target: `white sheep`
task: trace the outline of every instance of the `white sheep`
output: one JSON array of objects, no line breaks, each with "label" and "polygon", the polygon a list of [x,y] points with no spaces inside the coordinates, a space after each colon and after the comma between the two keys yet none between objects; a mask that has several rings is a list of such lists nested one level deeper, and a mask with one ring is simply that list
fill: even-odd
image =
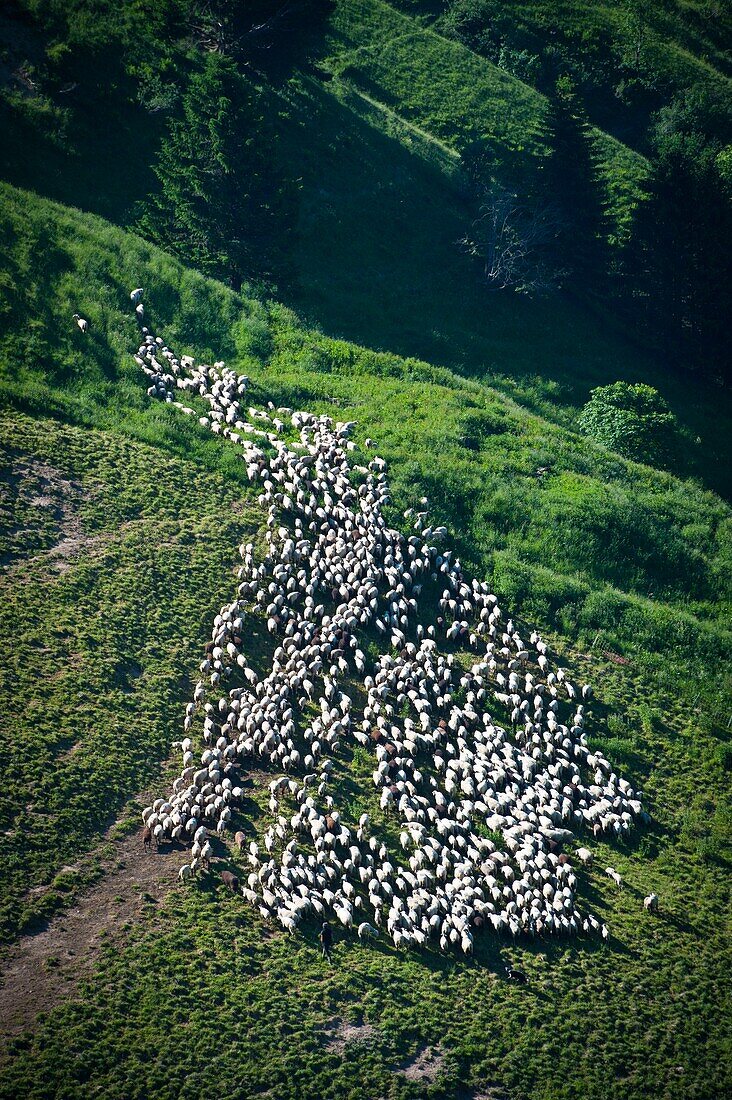
[{"label": "white sheep", "polygon": [[[577,694],[561,669],[551,673],[548,647],[534,631],[527,646],[518,626],[483,582],[466,580],[454,552],[431,545],[448,534],[415,506],[409,538],[390,528],[383,512],[389,493],[385,462],[377,455],[367,467],[352,467],[348,436],[354,425],[301,411],[247,407],[248,380],[218,362],[197,367],[192,356],[178,356],[144,328],[137,358],[152,397],[168,401],[178,388],[205,404],[199,423],[237,447],[268,515],[262,553],[243,543],[236,596],[214,619],[211,643],[184,720],[184,732],[191,735],[169,803],[152,808],[148,820],[165,835],[193,841],[196,867],[211,850],[208,834],[223,834],[243,796],[231,769],[269,767],[277,774],[268,791],[272,823],[253,853],[244,897],[293,933],[305,913],[331,914],[363,939],[385,925],[397,947],[422,947],[429,936],[471,954],[473,928],[483,923],[516,936],[546,932],[606,931],[591,914],[581,919],[575,908],[575,875],[549,847],[572,838],[576,826],[621,836],[644,812],[601,755],[588,752],[582,703],[572,712],[557,690],[563,682],[570,702]],[[373,750],[373,780],[381,809],[395,815],[406,855],[402,867],[371,832],[366,814],[350,829],[337,812],[339,744]],[[253,611],[272,635],[272,666],[257,676],[243,653]],[[373,628],[396,650],[369,661],[355,643],[359,630]],[[439,621],[424,626],[422,616],[425,581],[440,582]],[[438,643],[446,639],[458,649],[477,648],[472,669],[440,652]],[[193,729],[202,707],[204,751],[199,769],[194,766]],[[355,667],[365,698],[361,716],[347,682]],[[498,703],[512,722],[506,730],[488,712]],[[476,830],[476,822],[501,835],[501,848]],[[591,866],[592,852],[580,847],[576,858]],[[300,434],[298,442],[288,442],[289,425]]]}]

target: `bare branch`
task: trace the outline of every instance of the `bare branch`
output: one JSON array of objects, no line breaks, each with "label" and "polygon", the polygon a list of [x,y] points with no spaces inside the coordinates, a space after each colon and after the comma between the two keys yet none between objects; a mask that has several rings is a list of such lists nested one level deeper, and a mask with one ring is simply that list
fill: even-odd
[{"label": "bare branch", "polygon": [[525,293],[547,290],[560,282],[565,273],[549,261],[548,248],[560,233],[561,220],[557,210],[550,206],[531,206],[507,191],[487,192],[481,205],[478,218],[473,222],[470,233],[459,242],[469,254],[483,261],[484,275],[489,286],[498,289],[512,289]]}]

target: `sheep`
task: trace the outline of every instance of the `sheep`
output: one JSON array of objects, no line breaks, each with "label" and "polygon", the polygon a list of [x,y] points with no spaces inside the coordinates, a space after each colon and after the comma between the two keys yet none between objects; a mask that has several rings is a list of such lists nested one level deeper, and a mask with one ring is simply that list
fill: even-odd
[{"label": "sheep", "polygon": [[81,332],[85,334],[88,330],[89,326],[89,322],[77,313],[75,313],[72,319],[76,321],[77,325]]},{"label": "sheep", "polygon": [[[198,768],[191,737],[169,803],[157,800],[144,822],[155,838],[176,835],[194,846],[192,865],[203,866],[211,851],[208,833],[222,835],[243,795],[231,769],[256,766],[277,769],[268,794],[273,820],[261,845],[249,845],[250,876],[241,894],[263,914],[294,933],[304,912],[330,913],[363,939],[385,924],[396,946],[422,946],[432,934],[442,946],[472,953],[472,930],[484,924],[516,936],[603,929],[591,915],[581,919],[575,909],[575,875],[558,848],[582,824],[599,834],[622,835],[645,811],[629,785],[624,786],[601,755],[587,750],[583,703],[591,694],[568,683],[563,670],[550,671],[550,650],[535,631],[526,645],[519,627],[483,582],[466,579],[455,554],[441,545],[448,532],[432,522],[425,499],[411,510],[413,529],[408,537],[388,527],[382,511],[389,494],[385,462],[377,455],[361,469],[351,465],[349,434],[354,425],[300,411],[248,407],[249,382],[219,362],[206,366],[174,353],[144,328],[136,360],[147,377],[150,396],[168,401],[175,389],[188,390],[206,404],[200,423],[238,447],[267,514],[264,554],[257,558],[253,544],[243,544],[236,596],[214,619],[212,634],[184,720],[184,734],[192,734],[196,712],[202,711],[204,749]],[[397,817],[405,863],[394,865],[363,814],[354,828],[345,826],[335,807],[338,790],[333,754],[350,741],[374,754],[373,783],[382,809]],[[244,643],[246,616],[260,614],[275,648],[270,669],[258,676],[248,665]],[[372,662],[357,646],[357,632],[372,627],[395,649]],[[439,582],[442,591],[434,623],[422,623],[424,580]],[[365,694],[362,716],[344,680],[355,668]],[[439,650],[447,640],[458,650],[474,649],[472,669]],[[501,834],[503,851],[475,831],[475,820]],[[488,711],[495,704],[505,708],[511,725],[504,730]],[[576,857],[590,867],[593,854],[581,847]],[[286,422],[299,434],[299,443],[286,441]],[[312,704],[304,724],[296,726],[298,711]],[[241,831],[233,840],[240,852],[245,842]],[[297,847],[301,833],[310,855]],[[361,918],[373,908],[373,925]]]},{"label": "sheep", "polygon": [[644,909],[648,912],[654,913],[658,912],[659,902],[658,896],[654,893],[652,893],[643,899]]},{"label": "sheep", "polygon": [[605,873],[615,884],[618,888],[622,888],[622,879],[619,873],[611,867],[605,867]]},{"label": "sheep", "polygon": [[221,873],[221,882],[233,893],[238,893],[240,888],[239,878],[233,873],[227,870],[223,870]]}]

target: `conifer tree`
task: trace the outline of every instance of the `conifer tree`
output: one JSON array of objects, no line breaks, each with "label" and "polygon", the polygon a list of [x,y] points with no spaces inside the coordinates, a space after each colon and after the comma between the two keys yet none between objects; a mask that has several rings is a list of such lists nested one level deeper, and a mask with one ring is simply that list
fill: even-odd
[{"label": "conifer tree", "polygon": [[178,253],[205,273],[224,279],[238,290],[244,278],[272,278],[281,236],[288,230],[288,188],[282,176],[275,171],[272,142],[267,135],[259,94],[250,81],[238,73],[232,60],[215,53],[207,54],[202,70],[191,77],[178,117],[171,120],[154,169],[160,183],[160,192],[150,199],[140,219],[141,230],[160,244]]},{"label": "conifer tree", "polygon": [[566,270],[565,286],[597,291],[603,290],[607,267],[607,231],[604,199],[591,140],[589,122],[570,77],[561,77],[557,82],[555,95],[551,98],[546,123],[546,135],[549,153],[544,171],[544,183],[546,198],[554,203],[560,212],[562,228],[556,238],[557,264]]},{"label": "conifer tree", "polygon": [[654,154],[647,187],[648,198],[638,209],[628,259],[628,279],[650,333],[667,355],[683,365],[725,379],[729,378],[729,318],[732,311],[732,282],[729,276],[729,242],[732,235],[732,186],[725,174],[725,139],[732,135],[730,116],[717,119],[704,93],[694,88],[657,114],[651,137]]}]

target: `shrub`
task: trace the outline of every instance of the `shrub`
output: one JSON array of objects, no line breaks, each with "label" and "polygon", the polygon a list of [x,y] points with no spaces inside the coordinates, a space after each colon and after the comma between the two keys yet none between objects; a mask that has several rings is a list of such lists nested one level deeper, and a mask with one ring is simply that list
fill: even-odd
[{"label": "shrub", "polygon": [[610,385],[594,389],[578,420],[578,425],[583,434],[628,458],[654,465],[667,465],[678,457],[680,437],[678,422],[661,395],[650,385],[617,382]]},{"label": "shrub", "polygon": [[722,854],[722,847],[718,839],[712,836],[704,836],[697,841],[696,848],[696,852],[698,856],[703,862],[708,863],[716,862]]}]

